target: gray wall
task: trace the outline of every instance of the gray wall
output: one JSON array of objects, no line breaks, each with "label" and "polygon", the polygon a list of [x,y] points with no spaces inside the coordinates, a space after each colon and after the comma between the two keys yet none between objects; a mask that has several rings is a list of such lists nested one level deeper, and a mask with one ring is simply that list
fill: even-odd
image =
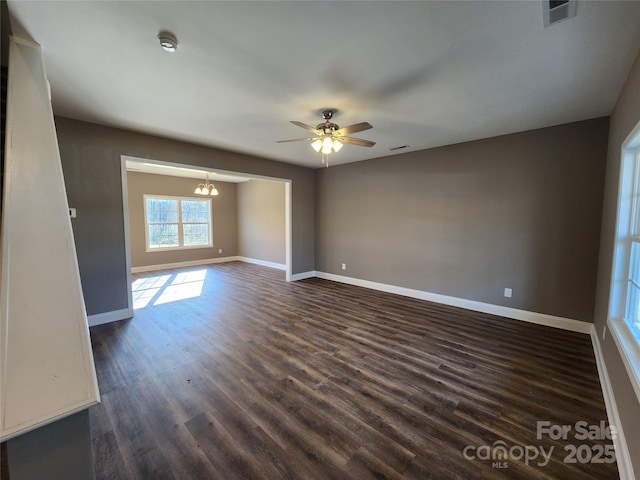
[{"label": "gray wall", "polygon": [[73,224],[81,276],[88,315],[125,309],[127,304],[127,273],[125,263],[124,223],[120,166],[120,156],[123,155],[292,180],[292,274],[312,271],[315,265],[314,252],[314,171],[306,168],[226,151],[89,123],[62,117],[55,118],[69,204],[78,209],[78,215]]},{"label": "gray wall", "polygon": [[[621,149],[623,142],[640,120],[640,56],[639,54],[628,77],[624,88],[611,115],[603,207],[600,256],[598,274],[595,316],[596,331],[600,339],[607,320],[610,284],[611,280],[616,222],[618,185],[621,167]],[[602,343],[603,355],[614,393],[628,446],[631,453],[635,474],[640,476],[640,402],[633,390],[612,335],[608,334]]]},{"label": "gray wall", "polygon": [[238,247],[239,255],[244,257],[282,264],[286,264],[285,227],[285,184],[281,182],[276,182],[257,180],[252,180],[238,184]]},{"label": "gray wall", "polygon": [[[195,179],[149,174],[137,172],[127,172],[129,215],[129,225],[132,267],[136,267],[172,263],[210,259],[237,255],[238,238],[237,233],[237,191],[236,184],[220,182],[214,182],[220,195],[213,197],[209,197],[212,201],[213,231],[213,247],[209,248],[146,252],[144,205],[143,195],[147,194],[168,195],[187,197],[204,198],[193,193],[200,180]],[[223,253],[218,253],[221,248]]]},{"label": "gray wall", "polygon": [[119,154],[106,138],[92,145],[90,135],[74,137],[74,131],[69,129],[75,125],[56,117],[56,126],[69,206],[76,209],[77,217],[72,220],[72,224],[87,315],[91,315],[126,309],[128,300],[128,281],[125,259],[124,224],[121,175]]},{"label": "gray wall", "polygon": [[[608,118],[593,120],[317,170],[316,270],[477,301],[590,322],[593,318],[601,211],[608,128]],[[513,298],[503,296],[505,286],[513,289]],[[347,271],[340,270],[341,263],[347,263]]]},{"label": "gray wall", "polygon": [[8,471],[3,472],[2,478],[14,480],[93,480],[95,476],[89,410],[84,410],[80,412],[19,436],[7,442]]}]

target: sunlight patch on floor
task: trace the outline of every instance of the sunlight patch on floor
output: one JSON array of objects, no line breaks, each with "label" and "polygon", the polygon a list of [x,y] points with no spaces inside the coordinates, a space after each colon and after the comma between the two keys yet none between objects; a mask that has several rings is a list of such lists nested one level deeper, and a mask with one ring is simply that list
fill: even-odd
[{"label": "sunlight patch on floor", "polygon": [[169,274],[137,279],[132,284],[132,291],[133,295],[134,309],[141,309],[151,305],[159,305],[181,300],[198,297],[202,294],[202,291],[206,277],[207,271],[203,269],[194,271],[184,272],[177,274]]}]

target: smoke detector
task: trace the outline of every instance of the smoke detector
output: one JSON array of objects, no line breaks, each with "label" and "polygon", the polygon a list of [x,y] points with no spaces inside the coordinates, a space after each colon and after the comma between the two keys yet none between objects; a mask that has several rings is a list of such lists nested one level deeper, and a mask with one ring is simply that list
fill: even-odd
[{"label": "smoke detector", "polygon": [[178,42],[176,36],[169,32],[163,31],[158,34],[159,42],[161,47],[166,51],[172,53],[176,51],[178,46]]}]

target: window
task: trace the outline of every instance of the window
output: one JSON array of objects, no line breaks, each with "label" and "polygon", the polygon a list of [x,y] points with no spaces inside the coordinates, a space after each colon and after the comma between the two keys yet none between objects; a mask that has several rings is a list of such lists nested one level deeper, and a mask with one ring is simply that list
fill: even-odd
[{"label": "window", "polygon": [[626,300],[626,319],[634,328],[640,328],[640,147],[633,152],[633,189],[631,197],[631,216],[627,250],[628,254],[627,266],[628,272],[628,280]]},{"label": "window", "polygon": [[[607,325],[617,346],[637,398],[640,400],[640,122],[623,145],[618,200],[618,209],[612,275],[610,289],[609,313]],[[606,330],[601,333],[603,339],[605,338]]]},{"label": "window", "polygon": [[144,195],[146,244],[147,251],[155,251],[175,249],[200,248],[213,246],[212,238],[211,199],[197,199],[185,197],[155,196]]}]

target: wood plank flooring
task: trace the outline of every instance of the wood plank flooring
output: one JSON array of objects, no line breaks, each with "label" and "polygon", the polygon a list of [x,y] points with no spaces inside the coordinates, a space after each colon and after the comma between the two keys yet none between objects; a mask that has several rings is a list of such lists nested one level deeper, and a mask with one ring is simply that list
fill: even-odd
[{"label": "wood plank flooring", "polygon": [[[487,478],[552,479],[618,479],[616,464],[591,462],[612,441],[576,439],[575,422],[597,425],[607,419],[589,336],[317,279],[286,283],[282,271],[235,262],[224,264],[134,275],[147,291],[138,301],[149,305],[139,309],[131,320],[91,328],[102,403],[90,409],[97,479],[464,479]],[[565,439],[537,438],[537,421],[573,427]],[[506,446],[508,456],[491,458],[491,447]],[[564,463],[572,448],[579,452],[575,463]],[[552,452],[546,465],[539,448]]]}]

